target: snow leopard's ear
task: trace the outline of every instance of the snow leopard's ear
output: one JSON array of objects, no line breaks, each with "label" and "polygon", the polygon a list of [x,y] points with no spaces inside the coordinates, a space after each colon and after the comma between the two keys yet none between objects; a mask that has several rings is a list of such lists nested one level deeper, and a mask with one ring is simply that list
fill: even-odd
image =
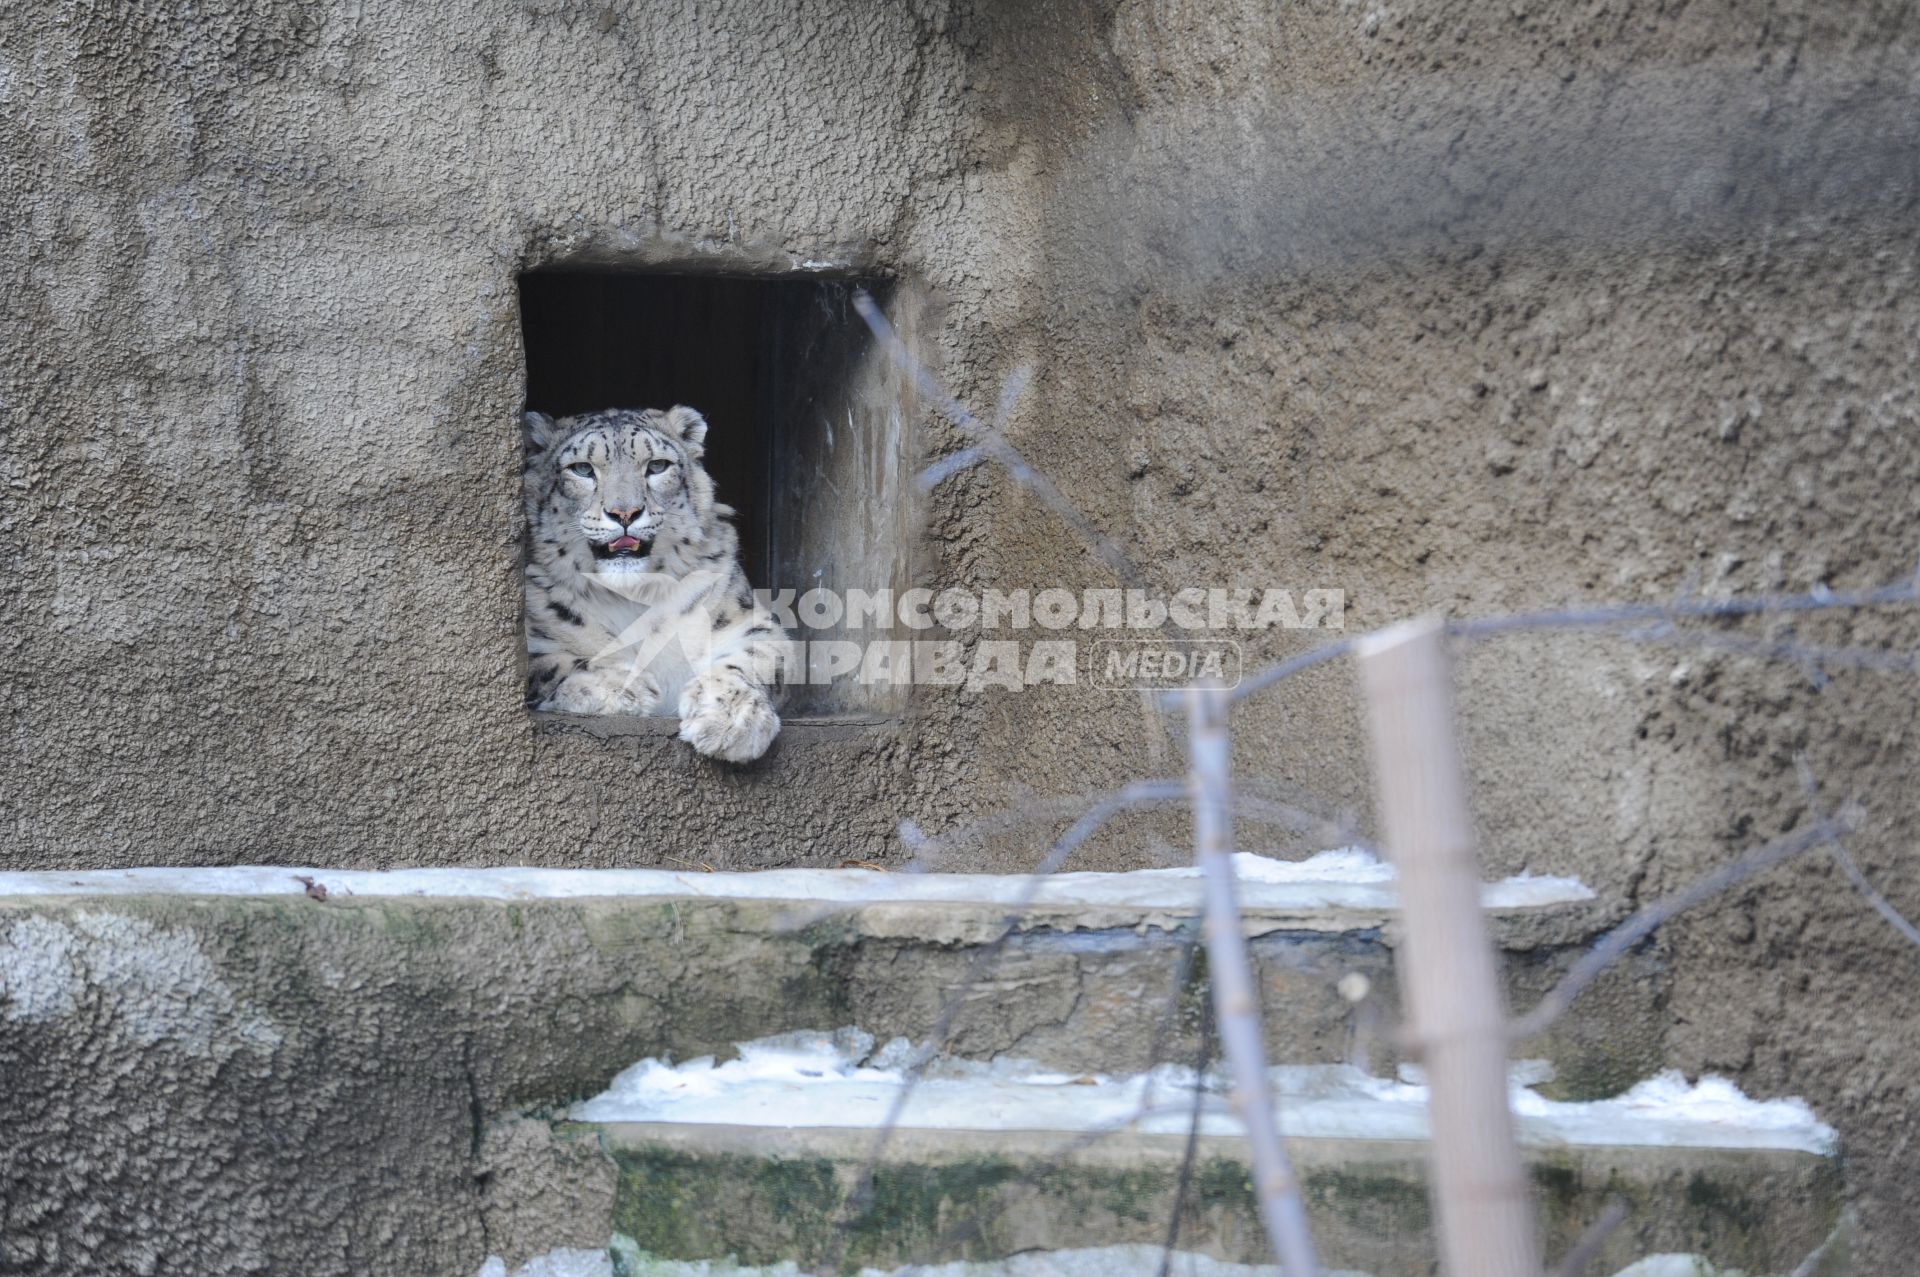
[{"label": "snow leopard's ear", "polygon": [[527,431],[529,456],[545,452],[566,437],[568,431],[562,428],[561,423],[549,415],[535,411],[526,411],[523,415],[523,421]]},{"label": "snow leopard's ear", "polygon": [[703,416],[695,409],[682,405],[676,405],[667,412],[662,423],[667,432],[684,443],[693,457],[701,457],[704,452],[703,442],[708,430],[708,424]]}]

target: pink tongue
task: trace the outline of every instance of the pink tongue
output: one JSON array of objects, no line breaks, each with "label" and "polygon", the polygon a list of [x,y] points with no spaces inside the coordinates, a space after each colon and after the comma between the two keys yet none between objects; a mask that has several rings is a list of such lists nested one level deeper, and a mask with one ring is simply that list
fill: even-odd
[{"label": "pink tongue", "polygon": [[622,536],[609,543],[609,549],[616,551],[639,548],[640,543],[637,538],[630,536]]}]

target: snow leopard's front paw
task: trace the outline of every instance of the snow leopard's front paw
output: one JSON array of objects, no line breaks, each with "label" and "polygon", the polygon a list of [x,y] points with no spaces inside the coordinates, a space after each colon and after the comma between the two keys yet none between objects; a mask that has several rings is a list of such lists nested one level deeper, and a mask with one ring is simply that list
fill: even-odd
[{"label": "snow leopard's front paw", "polygon": [[736,763],[752,761],[764,754],[779,730],[780,722],[763,690],[731,670],[717,669],[701,673],[686,685],[680,698],[680,738],[702,754]]},{"label": "snow leopard's front paw", "polygon": [[647,672],[630,668],[591,667],[568,674],[541,708],[566,713],[593,715],[649,715],[657,712],[660,698],[657,685]]}]

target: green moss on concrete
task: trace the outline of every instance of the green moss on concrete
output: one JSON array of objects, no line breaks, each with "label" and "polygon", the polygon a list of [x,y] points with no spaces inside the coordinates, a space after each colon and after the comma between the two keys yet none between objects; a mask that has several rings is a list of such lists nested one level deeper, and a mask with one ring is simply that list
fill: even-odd
[{"label": "green moss on concrete", "polygon": [[816,924],[800,929],[797,940],[805,947],[806,963],[781,980],[781,991],[784,999],[793,1004],[819,1008],[824,1017],[821,1023],[835,1025],[853,1020],[854,968],[862,938],[851,924],[840,919]]},{"label": "green moss on concrete", "polygon": [[[652,1257],[690,1260],[732,1256],[742,1263],[884,1269],[908,1263],[994,1260],[1036,1246],[1079,1247],[1160,1240],[1178,1188],[1178,1158],[1164,1149],[1143,1160],[1074,1160],[1034,1147],[1008,1154],[982,1141],[971,1155],[916,1160],[909,1145],[878,1169],[866,1207],[856,1214],[847,1201],[865,1158],[830,1143],[802,1156],[670,1147],[631,1135],[609,1140],[620,1175],[614,1223]],[[1838,1166],[1804,1155],[1647,1149],[1596,1156],[1591,1150],[1559,1149],[1531,1153],[1530,1176],[1544,1238],[1553,1252],[1571,1245],[1612,1196],[1626,1199],[1639,1230],[1602,1258],[1618,1267],[1645,1251],[1700,1254],[1721,1267],[1770,1272],[1784,1253],[1803,1258],[1832,1229],[1840,1211]],[[1337,1265],[1399,1277],[1426,1271],[1434,1230],[1423,1159],[1416,1150],[1391,1152],[1359,1142],[1343,1160],[1301,1166],[1309,1212]],[[1229,1152],[1206,1152],[1196,1164],[1184,1209],[1184,1234],[1222,1258],[1253,1263],[1263,1255],[1249,1168]]]},{"label": "green moss on concrete", "polygon": [[[921,1259],[992,1259],[1008,1253],[1006,1216],[1035,1186],[1034,1165],[994,1155],[939,1163],[891,1162],[875,1174],[865,1208],[855,1214],[848,1204],[859,1167],[825,1158],[695,1154],[644,1145],[612,1149],[621,1176],[614,1225],[649,1255],[680,1260],[730,1256],[747,1265],[794,1260],[804,1265],[836,1261],[848,1272],[864,1266],[888,1267]],[[1040,1186],[1069,1227],[1136,1237],[1159,1236],[1177,1177],[1167,1168],[1051,1166],[1043,1168]],[[1193,1200],[1251,1210],[1251,1188],[1243,1168],[1218,1159],[1197,1168]]]},{"label": "green moss on concrete", "polygon": [[750,1263],[772,1263],[798,1249],[811,1254],[830,1236],[842,1193],[836,1182],[832,1162],[823,1158],[758,1158],[735,1156],[695,1156],[662,1149],[622,1149],[614,1154],[621,1174],[613,1225],[651,1254],[673,1258],[704,1258],[731,1253]]},{"label": "green moss on concrete", "polygon": [[1021,1168],[1007,1159],[989,1157],[942,1165],[888,1165],[875,1175],[867,1208],[847,1222],[847,1266],[892,1264],[923,1257],[990,1258],[996,1249],[991,1243],[1000,1192],[1021,1178]]},{"label": "green moss on concrete", "polygon": [[1763,1222],[1762,1208],[1749,1195],[1725,1182],[1695,1171],[1686,1180],[1685,1201],[1702,1228],[1730,1229],[1737,1235],[1743,1235]]},{"label": "green moss on concrete", "polygon": [[668,1150],[645,1148],[615,1151],[622,1178],[615,1211],[615,1227],[652,1255],[686,1260],[733,1254],[743,1263],[766,1264],[803,1256],[815,1263],[838,1254],[846,1266],[903,1262],[926,1248],[950,1241],[964,1255],[979,1253],[979,1236],[947,1238],[949,1220],[965,1220],[992,1209],[994,1197],[1021,1173],[1010,1160],[989,1159],[934,1166],[888,1166],[875,1177],[867,1207],[857,1217],[846,1218],[852,1177],[826,1158],[790,1157],[692,1156]]},{"label": "green moss on concrete", "polygon": [[1212,1202],[1216,1201],[1236,1205],[1253,1202],[1253,1185],[1248,1168],[1242,1162],[1221,1158],[1212,1158],[1199,1162],[1195,1167],[1192,1185],[1193,1194],[1201,1201]]},{"label": "green moss on concrete", "polygon": [[623,907],[585,907],[580,909],[579,916],[586,939],[600,953],[618,958],[634,951],[661,943],[664,938],[675,944],[683,942],[686,930],[686,919],[673,901],[648,901],[644,902],[623,902]]},{"label": "green moss on concrete", "polygon": [[[387,941],[415,950],[437,950],[446,948],[450,942],[461,936],[460,930],[452,925],[446,910],[411,901],[397,902],[384,901],[372,906],[354,905],[355,912],[363,912],[377,922]],[[478,912],[470,908],[462,912]]]},{"label": "green moss on concrete", "polygon": [[[1345,1220],[1395,1235],[1425,1235],[1432,1230],[1431,1206],[1426,1186],[1402,1164],[1382,1163],[1376,1166],[1319,1167],[1306,1170],[1302,1177],[1309,1210],[1336,1213]],[[1250,1183],[1246,1190],[1247,1210],[1253,1207]]]},{"label": "green moss on concrete", "polygon": [[1569,1215],[1577,1206],[1583,1195],[1582,1179],[1577,1169],[1561,1156],[1551,1151],[1529,1161],[1528,1171],[1533,1183],[1537,1209],[1542,1210],[1549,1220]]}]

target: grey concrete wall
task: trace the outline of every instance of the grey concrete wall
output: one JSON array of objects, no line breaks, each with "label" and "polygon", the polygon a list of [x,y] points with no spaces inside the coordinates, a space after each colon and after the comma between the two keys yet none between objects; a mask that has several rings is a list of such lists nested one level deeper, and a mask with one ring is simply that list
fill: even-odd
[{"label": "grey concrete wall", "polygon": [[[954,1059],[1025,1058],[1068,1072],[1124,1074],[1196,1054],[1206,977],[1180,968],[1175,930],[1195,922],[1184,909],[1047,904],[1009,935],[1003,905],[917,902],[847,905],[689,896],[509,900],[360,896],[336,879],[328,897],[153,894],[0,897],[0,1273],[301,1273],[471,1277],[490,1253],[514,1266],[557,1245],[605,1247],[614,1219],[589,1141],[552,1143],[548,1121],[604,1089],[618,1071],[647,1056],[685,1062],[774,1034],[858,1026],[878,1041],[927,1039],[954,990],[976,981],[949,1021]],[[1251,906],[1246,916],[1271,1058],[1303,1064],[1345,1061],[1360,1026],[1332,983],[1350,971],[1372,977],[1368,1016],[1397,1017],[1393,924],[1380,911]],[[1551,1056],[1575,1097],[1614,1094],[1658,1066],[1664,1029],[1652,963],[1617,971],[1552,1034],[1524,1044],[1529,1057]],[[1536,996],[1586,950],[1605,906],[1590,902],[1495,915],[1503,978],[1519,1000]],[[1394,1043],[1368,1045],[1376,1068],[1392,1068]],[[1400,1255],[1426,1247],[1423,1233],[1404,1240]],[[1831,1226],[1830,1196],[1814,1209]]]},{"label": "grey concrete wall", "polygon": [[[1177,766],[1175,747],[1129,700],[1087,690],[979,697],[923,688],[899,725],[794,735],[755,769],[724,770],[660,735],[541,734],[520,707],[517,271],[581,254],[670,263],[701,255],[775,266],[828,256],[916,279],[932,297],[926,345],[958,391],[986,403],[1018,361],[1042,370],[1011,434],[1169,590],[1185,584],[1343,586],[1357,627],[1431,607],[1475,615],[1581,597],[1657,601],[1676,591],[1875,584],[1913,570],[1918,512],[1912,12],[1857,2],[1631,6],[1097,5],[303,5],[233,1],[14,9],[0,20],[0,287],[7,771],[0,820],[16,867],[167,862],[820,864],[898,856],[897,819],[935,830],[1034,792],[1072,793]],[[1623,907],[1803,819],[1792,754],[1870,811],[1853,851],[1892,899],[1918,914],[1910,678],[1854,670],[1818,690],[1803,672],[1719,653],[1585,638],[1517,638],[1466,656],[1461,697],[1491,863],[1582,874]],[[1912,954],[1821,861],[1779,872],[1670,933],[1675,1064],[1809,1096],[1848,1138],[1870,1265],[1920,1243],[1906,1132],[1920,1017]],[[976,470],[933,495],[922,554],[928,584],[1103,586],[1105,574],[999,473]],[[1364,810],[1367,786],[1351,683],[1338,665],[1282,687],[1241,718],[1242,768]],[[1910,616],[1803,623],[1809,641],[1914,645]],[[1095,845],[1086,863],[1113,866],[1179,854],[1171,823]],[[961,867],[1018,864],[1027,842],[982,850]],[[954,437],[929,419],[920,444],[937,455]],[[1307,640],[1276,633],[1256,648],[1277,657]]]}]

